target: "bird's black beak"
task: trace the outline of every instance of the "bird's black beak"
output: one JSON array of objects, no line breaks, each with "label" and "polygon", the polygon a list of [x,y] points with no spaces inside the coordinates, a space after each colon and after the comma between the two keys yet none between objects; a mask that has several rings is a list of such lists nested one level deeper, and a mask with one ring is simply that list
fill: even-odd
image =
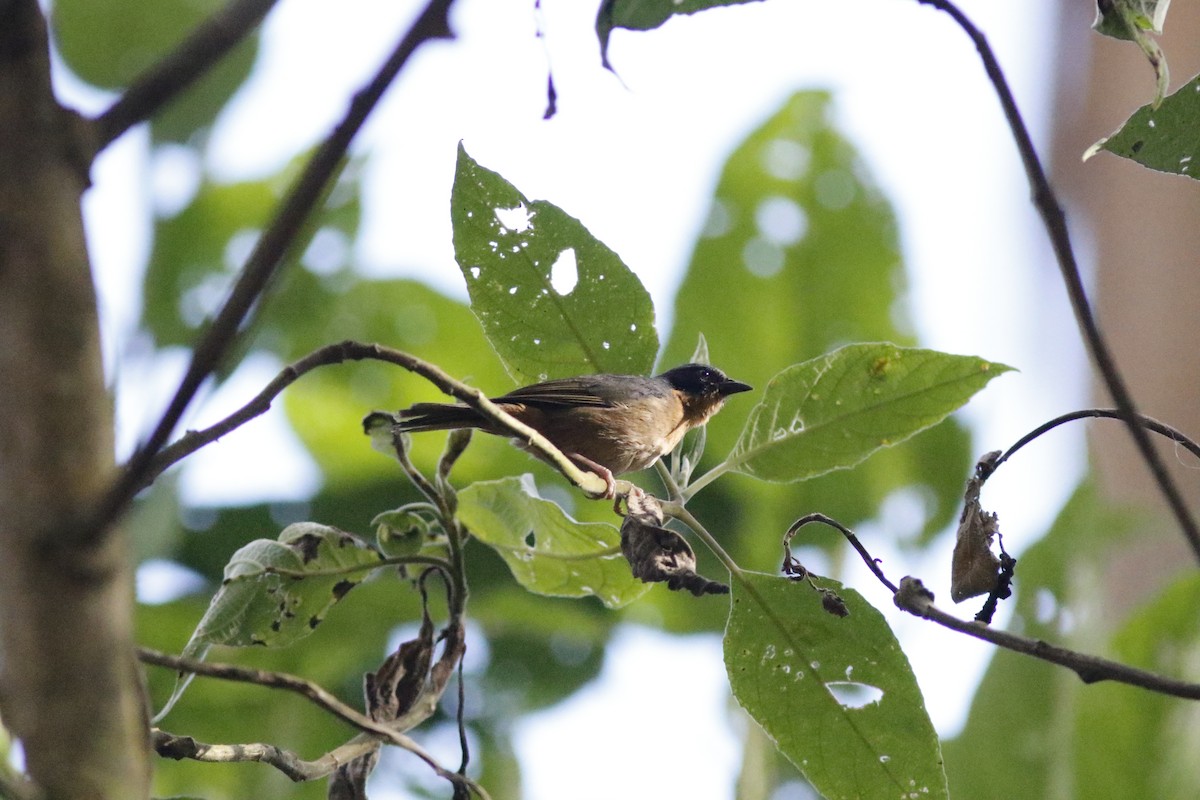
[{"label": "bird's black beak", "polygon": [[730,379],[727,379],[721,383],[719,390],[719,395],[725,396],[750,391],[754,388],[748,384]]}]

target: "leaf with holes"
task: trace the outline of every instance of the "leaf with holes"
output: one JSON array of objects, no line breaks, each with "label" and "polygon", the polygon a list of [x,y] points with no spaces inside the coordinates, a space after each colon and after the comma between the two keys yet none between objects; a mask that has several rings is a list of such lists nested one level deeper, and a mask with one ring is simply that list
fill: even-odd
[{"label": "leaf with holes", "polygon": [[609,608],[619,608],[640,597],[650,587],[635,579],[620,551],[620,532],[608,523],[575,521],[555,503],[539,497],[530,474],[493,481],[475,482],[458,493],[458,516],[474,536],[497,551],[508,565],[517,581],[531,592],[550,596],[573,597],[596,596]]},{"label": "leaf with holes", "polygon": [[[332,527],[310,522],[300,522],[287,526],[276,540],[257,539],[236,551],[225,568],[222,584],[184,649],[183,656],[202,658],[211,645],[282,647],[310,635],[329,612],[382,559],[381,553],[353,535]],[[178,699],[192,678],[182,678],[158,718],[164,716]]]},{"label": "leaf with holes", "polygon": [[771,481],[796,481],[856,465],[878,449],[897,443],[945,418],[995,377],[1012,368],[986,360],[882,343],[849,345],[824,356],[786,368],[769,381],[760,403],[752,411],[734,449],[719,470],[733,470]]},{"label": "leaf with holes", "polygon": [[734,696],[821,795],[829,800],[894,797],[944,798],[948,796],[938,741],[907,659],[882,615],[857,593],[831,580],[817,579],[822,586],[838,593],[850,613],[845,619],[826,612],[821,597],[806,584],[763,574],[742,572],[733,581],[731,610],[724,640],[725,662]]},{"label": "leaf with holes", "polygon": [[523,383],[589,373],[648,374],[659,348],[651,300],[643,285],[614,252],[590,234],[580,222],[547,201],[528,201],[517,189],[498,174],[478,165],[460,144],[451,204],[455,253],[469,290],[472,307],[490,342],[514,379]]},{"label": "leaf with holes", "polygon": [[1094,144],[1084,155],[1085,160],[1102,150],[1136,162],[1148,168],[1195,179],[1200,177],[1200,138],[1196,135],[1200,127],[1200,74],[1166,98],[1156,110],[1152,104],[1141,107],[1130,117],[1118,131]]}]

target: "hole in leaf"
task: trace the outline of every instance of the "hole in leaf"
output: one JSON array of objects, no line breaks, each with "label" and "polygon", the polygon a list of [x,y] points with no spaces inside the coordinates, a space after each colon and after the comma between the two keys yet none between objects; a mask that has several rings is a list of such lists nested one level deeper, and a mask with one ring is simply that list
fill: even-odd
[{"label": "hole in leaf", "polygon": [[527,534],[524,540],[526,545],[531,548],[534,548],[536,544],[536,539],[535,532],[531,529]]},{"label": "hole in leaf", "polygon": [[573,248],[568,248],[559,254],[551,268],[550,279],[553,288],[561,297],[569,294],[575,287],[578,281],[576,254]]},{"label": "hole in leaf", "polygon": [[853,681],[830,681],[824,685],[838,703],[846,708],[858,709],[880,701],[885,693],[877,687],[871,685]]},{"label": "hole in leaf", "polygon": [[513,208],[497,208],[493,209],[495,216],[506,233],[521,233],[532,227],[532,215],[523,204]]}]

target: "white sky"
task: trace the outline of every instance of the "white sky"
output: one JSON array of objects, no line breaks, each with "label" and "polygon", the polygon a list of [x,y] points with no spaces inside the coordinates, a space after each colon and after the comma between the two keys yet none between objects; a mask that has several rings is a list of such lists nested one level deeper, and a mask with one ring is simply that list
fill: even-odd
[{"label": "white sky", "polygon": [[[1086,394],[1073,320],[1028,201],[1028,190],[996,101],[970,43],[947,17],[909,0],[866,0],[836,5],[772,0],[675,19],[656,32],[615,32],[609,53],[621,79],[601,69],[593,27],[595,2],[543,0],[545,43],[535,38],[534,1],[459,0],[452,17],[459,40],[424,46],[383,103],[354,148],[370,156],[365,183],[365,228],[354,257],[373,275],[414,275],[458,297],[466,295],[452,252],[448,204],[457,142],[462,139],[478,162],[500,172],[531,198],[549,199],[580,219],[640,276],[654,297],[662,325],[723,162],[733,147],[797,88],[830,88],[837,119],[897,208],[911,280],[914,315],[923,345],[1003,361],[1022,370],[990,385],[964,412],[976,433],[975,453],[1006,446],[1044,419],[1078,405]],[[558,708],[524,721],[517,730],[530,799],[558,797],[566,785],[574,798],[628,796],[625,754],[648,748],[623,739],[630,664],[693,678],[698,707],[687,737],[675,723],[639,723],[639,734],[655,745],[655,761],[696,765],[675,773],[674,795],[701,799],[730,797],[739,744],[728,726],[719,645],[714,636],[675,643],[639,629],[621,632],[602,679]],[[325,134],[412,16],[418,3],[393,0],[283,0],[267,22],[258,70],[217,126],[206,166],[221,179],[238,180],[268,175]],[[148,246],[148,207],[184,201],[199,167],[176,152],[149,159],[145,131],[133,131],[101,158],[84,204],[106,322],[106,356],[139,349],[128,338]],[[303,496],[319,478],[276,412],[203,452],[184,473],[184,495],[195,503]],[[956,731],[989,649],[894,612],[887,596],[856,576],[850,580],[888,615],[919,676],[935,725],[944,733]],[[989,36],[1041,143],[1053,63],[1046,4],[1029,0],[963,0],[960,5]],[[1018,552],[1044,529],[1081,467],[1081,436],[1059,433],[1055,442],[990,484],[985,501],[1000,511],[1009,549]],[[185,363],[170,356],[119,381],[119,435],[124,452],[149,429]],[[200,425],[243,403],[278,367],[260,358],[185,424]],[[882,551],[893,572],[943,577],[947,567]],[[559,94],[558,116],[543,122],[547,53]],[[64,94],[93,111],[105,103],[63,80]],[[899,520],[869,534],[878,543]],[[545,750],[565,741],[570,745],[550,759]]]}]

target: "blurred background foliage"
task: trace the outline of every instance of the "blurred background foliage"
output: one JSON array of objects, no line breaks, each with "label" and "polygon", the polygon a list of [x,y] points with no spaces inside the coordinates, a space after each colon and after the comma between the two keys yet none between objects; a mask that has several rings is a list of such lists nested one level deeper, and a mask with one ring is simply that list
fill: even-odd
[{"label": "blurred background foliage", "polygon": [[[659,363],[662,369],[687,360],[703,333],[715,365],[760,388],[779,369],[853,341],[915,343],[904,301],[905,277],[894,215],[850,145],[830,124],[828,95],[806,91],[789,98],[729,156],[675,303]],[[138,636],[147,646],[178,652],[203,613],[229,555],[252,538],[270,538],[299,516],[366,535],[376,513],[418,499],[391,461],[371,451],[359,425],[364,412],[438,398],[435,391],[404,371],[374,363],[352,363],[309,374],[287,391],[283,403],[288,421],[320,470],[320,488],[306,503],[183,508],[171,473],[142,497],[131,521],[143,561],[172,562],[204,579],[182,598],[139,606]],[[509,737],[515,718],[562,701],[598,675],[611,631],[624,620],[648,622],[671,632],[719,631],[726,621],[726,601],[673,594],[659,586],[621,613],[604,610],[594,599],[575,601],[534,596],[519,588],[491,549],[469,547],[473,652],[466,669],[467,716],[481,782],[497,797],[518,797],[521,775]],[[367,277],[356,268],[353,245],[361,222],[359,162],[345,167],[248,337],[250,350],[282,365],[322,345],[348,339],[375,341],[415,354],[472,383],[500,394],[513,386],[467,306],[417,281]],[[917,503],[922,518],[905,545],[918,548],[951,523],[972,456],[966,431],[952,419],[850,470],[800,484],[767,485],[731,475],[698,495],[692,507],[746,568],[775,571],[783,529],[803,512],[822,511],[853,527],[877,516],[884,501],[900,492]],[[1003,767],[1005,796],[1018,796],[1010,781],[1019,773],[1030,783],[1025,796],[1046,796],[1056,774],[1092,774],[1098,754],[1142,757],[1153,731],[1117,751],[1087,742],[1118,712],[1133,715],[1128,689],[1106,688],[1115,698],[1102,724],[1105,694],[1072,686],[1074,677],[1022,658],[1001,653],[980,693],[967,728],[945,753],[956,795],[988,798],[989,764]],[[227,184],[207,175],[183,209],[156,217],[139,329],[160,349],[187,347],[217,305],[304,153],[291,166],[261,181]],[[418,601],[407,582],[384,576],[356,588],[309,640],[282,650],[216,651],[211,658],[305,675],[357,705],[363,678],[418,620]],[[52,11],[56,43],[70,70],[94,86],[119,90],[222,2],[218,0],[56,0]],[[201,679],[169,718],[168,728],[211,742],[270,741],[313,758],[353,734],[292,695]],[[150,125],[153,147],[187,147],[201,160],[212,121],[250,73],[257,49],[253,37]],[[324,797],[324,783],[297,786],[267,767],[159,761],[155,793],[238,798]],[[556,474],[498,439],[479,436],[454,471],[458,484],[528,472],[579,519],[612,519],[606,506],[576,500]],[[1055,537],[1117,528],[1098,520],[1094,493],[1078,493],[1055,534],[1023,559],[1021,576],[1052,594],[1058,614],[1075,598]],[[710,466],[731,448],[750,405],[735,401],[709,427],[706,462]],[[397,758],[380,771],[420,796],[431,792],[423,770]],[[1026,633],[1062,634],[1028,596],[1018,608]],[[1120,641],[1128,656],[1151,668],[1161,656],[1127,629]],[[412,459],[429,470],[443,445],[439,435],[415,437]],[[995,717],[1001,714],[1039,740],[1004,734],[1012,754],[995,753]],[[1059,730],[1079,737],[1057,765],[1044,758]],[[796,780],[768,754],[758,768],[774,784]],[[167,671],[150,670],[151,694],[161,703],[174,679]],[[427,728],[435,732],[453,717],[453,698]],[[720,566],[700,550],[700,572],[717,576]],[[1102,650],[1108,634],[1098,627],[1084,643]],[[1144,613],[1163,617],[1182,600]],[[1082,790],[1076,796],[1134,796]],[[761,754],[761,743],[751,736],[747,752]],[[1195,583],[1175,589],[1187,600]]]}]

